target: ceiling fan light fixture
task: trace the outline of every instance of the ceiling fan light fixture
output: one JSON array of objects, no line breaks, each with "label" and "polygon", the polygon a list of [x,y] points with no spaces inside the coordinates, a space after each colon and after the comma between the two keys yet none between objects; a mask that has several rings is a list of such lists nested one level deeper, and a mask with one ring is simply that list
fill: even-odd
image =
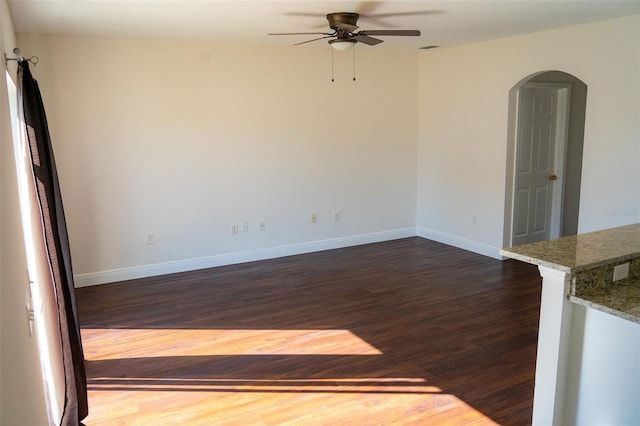
[{"label": "ceiling fan light fixture", "polygon": [[338,51],[346,51],[350,49],[355,45],[357,41],[353,39],[333,39],[335,40],[331,40],[328,42],[332,47],[332,48]]}]

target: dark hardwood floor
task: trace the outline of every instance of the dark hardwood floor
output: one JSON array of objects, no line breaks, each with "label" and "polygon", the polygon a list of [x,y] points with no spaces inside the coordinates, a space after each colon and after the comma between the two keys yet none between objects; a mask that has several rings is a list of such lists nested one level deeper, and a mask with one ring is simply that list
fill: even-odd
[{"label": "dark hardwood floor", "polygon": [[240,425],[398,425],[478,424],[529,425],[531,420],[541,281],[536,267],[511,260],[502,262],[417,237],[382,243],[78,289],[78,298],[88,378],[90,413],[85,425],[235,424]]}]

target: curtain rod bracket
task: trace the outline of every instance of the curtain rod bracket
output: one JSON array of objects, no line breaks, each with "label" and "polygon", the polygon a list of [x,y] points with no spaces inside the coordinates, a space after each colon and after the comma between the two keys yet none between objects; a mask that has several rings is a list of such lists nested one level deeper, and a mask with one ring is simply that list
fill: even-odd
[{"label": "curtain rod bracket", "polygon": [[8,57],[6,53],[4,53],[5,63],[5,65],[7,65],[9,60],[10,61],[21,61],[25,60],[32,63],[35,67],[39,61],[39,58],[36,56],[32,56],[29,58],[25,58],[22,56],[19,48],[15,48],[14,47],[13,52],[16,56],[17,57]]}]

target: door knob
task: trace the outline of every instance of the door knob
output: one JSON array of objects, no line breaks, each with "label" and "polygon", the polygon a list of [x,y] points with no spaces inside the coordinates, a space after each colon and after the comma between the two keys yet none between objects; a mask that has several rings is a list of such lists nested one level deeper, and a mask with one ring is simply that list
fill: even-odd
[{"label": "door knob", "polygon": [[548,176],[548,180],[553,181],[557,180],[558,179],[557,175],[553,174]]}]

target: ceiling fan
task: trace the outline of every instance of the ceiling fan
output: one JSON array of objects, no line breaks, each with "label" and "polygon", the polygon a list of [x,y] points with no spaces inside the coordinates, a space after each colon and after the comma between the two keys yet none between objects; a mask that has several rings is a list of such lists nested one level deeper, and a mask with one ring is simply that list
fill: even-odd
[{"label": "ceiling fan", "polygon": [[357,21],[361,14],[348,12],[327,13],[326,17],[332,32],[305,32],[283,33],[269,33],[269,35],[320,35],[322,36],[294,44],[299,45],[330,38],[328,42],[333,48],[340,51],[344,51],[349,49],[359,42],[371,46],[379,44],[384,41],[370,36],[420,36],[420,30],[358,30]]}]

